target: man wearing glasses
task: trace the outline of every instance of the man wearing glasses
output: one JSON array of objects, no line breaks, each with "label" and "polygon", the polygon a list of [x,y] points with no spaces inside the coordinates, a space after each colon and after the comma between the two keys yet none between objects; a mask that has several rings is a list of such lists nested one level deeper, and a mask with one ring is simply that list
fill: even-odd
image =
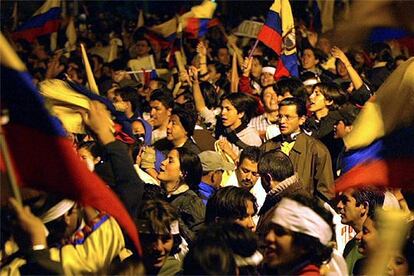
[{"label": "man wearing glasses", "polygon": [[279,109],[278,122],[281,134],[271,139],[261,146],[262,151],[267,152],[274,149],[278,149],[288,155],[292,162],[295,170],[298,174],[305,188],[311,195],[316,196],[325,202],[330,200],[334,195],[334,190],[333,188],[334,182],[331,157],[327,148],[318,140],[309,136],[301,130],[301,126],[306,122],[306,107],[303,101],[294,97],[290,97],[282,100],[279,104]]}]

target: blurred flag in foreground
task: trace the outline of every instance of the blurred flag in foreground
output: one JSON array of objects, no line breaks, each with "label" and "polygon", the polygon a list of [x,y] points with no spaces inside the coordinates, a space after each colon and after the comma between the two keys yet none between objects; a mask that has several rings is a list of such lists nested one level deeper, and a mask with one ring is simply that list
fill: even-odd
[{"label": "blurred flag in foreground", "polygon": [[366,185],[378,185],[414,189],[414,89],[414,57],[399,66],[389,77],[379,89],[374,97],[367,102],[353,124],[353,129],[343,140],[348,151],[345,156],[343,162],[346,173],[337,180],[336,187],[338,191],[348,188]]},{"label": "blurred flag in foreground", "polygon": [[136,227],[128,212],[118,198],[97,175],[89,171],[84,163],[80,161],[73,147],[71,140],[66,137],[66,133],[58,119],[50,114],[45,105],[43,98],[33,84],[31,76],[26,72],[26,68],[14,52],[2,34],[0,34],[0,41],[2,46],[0,50],[2,79],[1,86],[1,96],[2,108],[7,108],[9,115],[9,122],[3,126],[6,140],[17,176],[20,185],[61,195],[110,214],[118,221],[134,243],[139,253],[141,254],[141,248]]}]

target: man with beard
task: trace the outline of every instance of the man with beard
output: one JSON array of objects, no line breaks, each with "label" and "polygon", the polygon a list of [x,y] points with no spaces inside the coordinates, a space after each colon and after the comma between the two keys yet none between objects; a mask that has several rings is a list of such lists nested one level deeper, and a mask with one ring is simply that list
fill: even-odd
[{"label": "man with beard", "polygon": [[[260,148],[253,146],[251,146],[244,149],[240,155],[238,165],[234,173],[230,176],[228,180],[224,186],[236,186],[241,188],[249,192],[254,195],[257,201],[258,209],[260,209],[264,202],[266,195],[266,193],[261,184],[261,183],[258,171],[258,164],[260,157]],[[255,217],[255,222],[257,223],[259,217]]]}]

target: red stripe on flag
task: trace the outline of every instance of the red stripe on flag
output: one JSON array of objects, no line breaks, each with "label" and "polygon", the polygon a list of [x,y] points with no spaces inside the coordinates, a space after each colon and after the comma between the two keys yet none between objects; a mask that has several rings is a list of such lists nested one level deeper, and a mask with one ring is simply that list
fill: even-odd
[{"label": "red stripe on flag", "polygon": [[128,212],[113,191],[94,173],[90,172],[77,155],[69,139],[58,136],[51,136],[35,129],[9,123],[4,128],[5,135],[14,165],[20,185],[55,193],[105,212],[114,217],[126,232],[134,243],[138,251],[142,256],[142,251],[139,241],[138,232],[134,223],[129,216]]},{"label": "red stripe on flag", "polygon": [[267,46],[277,53],[276,54],[280,55],[282,50],[282,38],[280,34],[278,33],[273,29],[266,25],[263,25],[262,29],[258,35],[257,39],[261,41]]},{"label": "red stripe on flag", "polygon": [[335,187],[336,191],[343,191],[349,188],[361,187],[370,185],[396,187],[414,190],[414,171],[413,167],[414,161],[414,157],[409,157],[405,158],[401,158],[380,160],[373,161],[356,166],[337,180]]},{"label": "red stripe on flag", "polygon": [[16,32],[12,34],[12,38],[15,40],[23,39],[28,41],[29,42],[33,42],[37,37],[55,32],[58,30],[60,25],[61,21],[60,19],[56,19],[54,20],[48,21],[44,26],[36,28],[28,29],[22,31]]}]

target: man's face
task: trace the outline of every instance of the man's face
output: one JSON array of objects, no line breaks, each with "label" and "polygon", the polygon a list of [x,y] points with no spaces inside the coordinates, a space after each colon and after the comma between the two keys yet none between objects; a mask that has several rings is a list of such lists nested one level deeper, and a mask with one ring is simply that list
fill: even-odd
[{"label": "man's face", "polygon": [[239,186],[240,187],[244,189],[249,190],[254,186],[257,181],[259,177],[258,170],[258,163],[250,160],[251,159],[245,158],[244,159],[238,167],[236,171],[236,175],[238,180]]},{"label": "man's face", "polygon": [[236,219],[235,222],[240,225],[254,232],[256,228],[256,226],[253,220],[253,216],[255,215],[254,203],[252,201],[248,200],[246,206],[246,217],[245,217],[241,219]]},{"label": "man's face", "polygon": [[137,42],[135,46],[136,46],[136,49],[138,57],[142,57],[146,55],[150,52],[150,48],[146,40],[141,40]]},{"label": "man's face", "polygon": [[182,125],[178,116],[174,114],[174,115],[171,116],[167,127],[167,139],[170,141],[179,140],[187,137],[187,133]]},{"label": "man's face", "polygon": [[309,107],[309,111],[314,112],[315,112],[319,111],[323,109],[327,109],[328,107],[332,102],[327,100],[321,90],[317,85],[313,90],[312,94],[309,97],[310,106]]},{"label": "man's face", "polygon": [[151,111],[150,112],[151,122],[154,128],[157,128],[163,125],[168,123],[171,112],[171,111],[164,106],[160,101],[156,100],[150,102]]},{"label": "man's face", "polygon": [[341,139],[345,137],[352,129],[352,126],[346,126],[344,122],[341,119],[334,127],[334,138],[337,139]]},{"label": "man's face", "polygon": [[341,216],[341,222],[344,224],[356,224],[360,221],[364,219],[364,216],[367,210],[364,204],[357,204],[355,197],[352,196],[353,189],[349,189],[344,192],[340,195],[340,200],[337,205],[338,211]]},{"label": "man's face", "polygon": [[276,93],[273,88],[274,87],[268,87],[263,93],[263,101],[265,109],[268,112],[273,112],[278,110],[278,97]]},{"label": "man's face", "polygon": [[265,236],[265,240],[264,261],[267,266],[271,268],[290,263],[298,258],[298,252],[294,249],[292,232],[277,224],[271,224],[269,232]]},{"label": "man's face", "polygon": [[237,128],[241,123],[241,118],[243,117],[244,113],[238,113],[237,109],[235,108],[229,100],[226,99],[222,102],[221,107],[222,107],[221,116],[223,123],[224,126],[233,129]]},{"label": "man's face", "polygon": [[254,58],[252,62],[252,66],[251,73],[253,77],[258,78],[260,77],[261,73],[263,67],[262,66],[257,58]]},{"label": "man's face", "polygon": [[229,53],[227,48],[220,48],[218,51],[217,57],[219,62],[223,64],[229,64],[230,60],[230,58]]},{"label": "man's face", "polygon": [[165,263],[172,249],[173,245],[173,238],[171,234],[160,235],[152,234],[141,234],[140,237],[143,247],[144,255],[143,253],[144,258],[144,262],[146,267],[151,269],[160,269]]},{"label": "man's face", "polygon": [[359,241],[359,245],[358,250],[361,254],[365,255],[370,254],[376,250],[378,250],[378,233],[373,220],[368,217],[364,222],[362,231],[357,235],[357,240]]},{"label": "man's face", "polygon": [[296,105],[288,105],[286,106],[281,106],[279,109],[279,116],[278,114],[279,122],[279,126],[280,130],[283,135],[289,135],[300,131],[300,126],[304,123],[305,119],[306,118],[300,117],[298,116],[296,108]]}]

